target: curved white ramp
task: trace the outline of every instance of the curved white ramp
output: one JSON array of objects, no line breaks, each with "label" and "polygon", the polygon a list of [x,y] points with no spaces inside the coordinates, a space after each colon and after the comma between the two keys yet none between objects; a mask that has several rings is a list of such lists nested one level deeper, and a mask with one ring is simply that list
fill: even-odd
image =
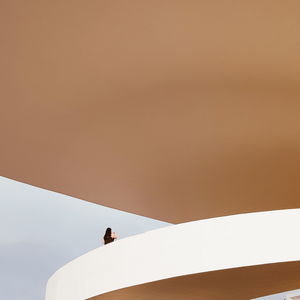
[{"label": "curved white ramp", "polygon": [[96,249],[78,258],[61,268],[49,279],[46,294],[46,300],[83,300],[101,294],[123,288],[173,277],[204,272],[221,270],[240,267],[282,262],[296,261],[300,260],[300,241],[298,237],[300,225],[300,209],[295,209],[235,215],[209,219],[174,225],[124,239]]}]

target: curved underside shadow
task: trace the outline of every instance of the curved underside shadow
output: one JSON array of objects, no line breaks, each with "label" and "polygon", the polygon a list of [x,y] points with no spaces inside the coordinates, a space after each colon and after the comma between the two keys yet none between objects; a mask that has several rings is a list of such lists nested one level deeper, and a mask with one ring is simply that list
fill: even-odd
[{"label": "curved underside shadow", "polygon": [[135,300],[133,299],[144,300],[187,299],[192,300],[196,299],[211,300],[248,300],[262,296],[281,292],[296,289],[300,287],[300,261],[295,262],[280,263],[230,269],[177,277],[153,282],[122,289],[97,296],[89,299],[90,300]]}]

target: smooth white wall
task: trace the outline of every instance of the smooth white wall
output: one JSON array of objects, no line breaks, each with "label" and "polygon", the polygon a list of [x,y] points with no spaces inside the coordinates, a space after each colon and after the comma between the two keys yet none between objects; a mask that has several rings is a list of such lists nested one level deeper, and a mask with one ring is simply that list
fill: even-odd
[{"label": "smooth white wall", "polygon": [[288,291],[281,293],[270,295],[253,299],[251,300],[291,300],[290,297],[294,295],[300,295],[300,290],[291,290],[293,291]]},{"label": "smooth white wall", "polygon": [[46,300],[83,300],[107,292],[126,287],[158,280],[184,275],[230,268],[280,262],[295,261],[300,259],[300,240],[296,238],[300,227],[300,209],[296,209],[235,215],[203,220],[170,226],[127,238],[99,248],[80,257],[66,265],[56,272],[50,279],[47,287]]}]

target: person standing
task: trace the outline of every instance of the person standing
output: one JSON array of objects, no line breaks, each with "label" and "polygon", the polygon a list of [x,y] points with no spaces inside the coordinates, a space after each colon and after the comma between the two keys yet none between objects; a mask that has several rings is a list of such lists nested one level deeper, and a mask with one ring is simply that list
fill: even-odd
[{"label": "person standing", "polygon": [[104,240],[104,245],[112,242],[116,239],[117,239],[117,236],[114,231],[113,233],[111,228],[107,228],[105,234],[103,238]]}]

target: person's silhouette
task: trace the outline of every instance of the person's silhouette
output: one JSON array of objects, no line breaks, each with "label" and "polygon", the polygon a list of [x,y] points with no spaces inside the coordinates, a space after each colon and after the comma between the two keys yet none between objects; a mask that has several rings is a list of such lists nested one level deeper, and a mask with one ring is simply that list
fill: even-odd
[{"label": "person's silhouette", "polygon": [[111,228],[107,228],[105,234],[103,238],[104,240],[104,244],[107,244],[113,242],[116,238],[117,240],[117,237],[114,231],[113,233]]}]

